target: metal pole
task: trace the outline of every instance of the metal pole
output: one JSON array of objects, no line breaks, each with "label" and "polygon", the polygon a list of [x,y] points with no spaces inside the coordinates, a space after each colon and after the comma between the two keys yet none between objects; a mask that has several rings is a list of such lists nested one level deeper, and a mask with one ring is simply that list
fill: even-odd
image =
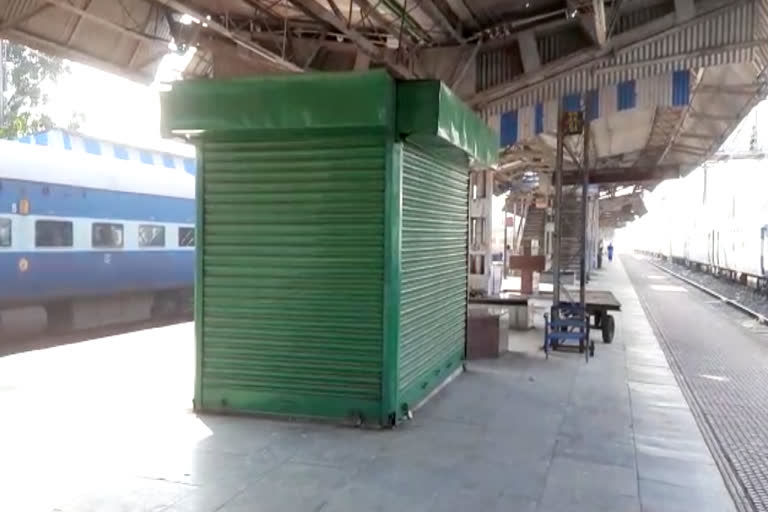
[{"label": "metal pole", "polygon": [[583,179],[582,186],[582,202],[581,206],[582,226],[580,254],[580,304],[583,310],[585,310],[586,285],[587,267],[587,234],[588,226],[587,209],[589,174],[589,155],[590,133],[589,123],[585,117],[590,108],[587,99],[585,102],[585,112],[583,141],[584,145],[582,161],[582,175]]},{"label": "metal pole", "polygon": [[503,210],[504,241],[503,254],[503,278],[507,278],[507,271],[508,253],[507,249],[508,245],[508,229],[507,224],[508,214],[506,204]]},{"label": "metal pole", "polygon": [[555,174],[555,216],[553,258],[553,305],[555,308],[553,312],[553,319],[556,320],[557,308],[560,303],[560,266],[561,244],[561,220],[562,186],[563,148],[564,143],[563,108],[562,101],[559,101],[557,115],[557,134],[556,151]]},{"label": "metal pole", "polygon": [[0,128],[4,127],[5,118],[4,120],[5,112],[5,99],[4,95],[6,90],[5,75],[5,40],[0,38]]}]

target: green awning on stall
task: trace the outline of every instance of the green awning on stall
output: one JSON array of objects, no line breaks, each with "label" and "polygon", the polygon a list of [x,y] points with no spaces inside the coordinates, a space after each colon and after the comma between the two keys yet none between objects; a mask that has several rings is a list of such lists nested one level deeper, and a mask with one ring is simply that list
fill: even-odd
[{"label": "green awning on stall", "polygon": [[395,81],[384,70],[371,72],[264,75],[237,79],[181,81],[173,84],[172,90],[161,95],[161,126],[163,135],[181,134],[253,132],[282,130],[375,127],[389,128],[393,125]]},{"label": "green awning on stall", "polygon": [[434,80],[419,80],[417,81],[402,81],[397,83],[397,103],[396,126],[399,134],[408,138],[432,138],[436,142],[447,143],[462,150],[478,163],[491,166],[497,162],[499,150],[499,136],[488,127],[487,123],[458,98],[444,83]]},{"label": "green awning on stall", "polygon": [[183,81],[174,83],[170,92],[161,95],[161,114],[162,132],[165,136],[207,133],[226,134],[286,130],[380,128],[397,131],[397,135],[415,142],[447,148],[457,148],[482,165],[493,165],[498,159],[499,138],[476,113],[468,107],[444,84],[436,80],[396,81],[384,71],[338,73],[315,73],[284,75],[263,75],[236,79]]}]

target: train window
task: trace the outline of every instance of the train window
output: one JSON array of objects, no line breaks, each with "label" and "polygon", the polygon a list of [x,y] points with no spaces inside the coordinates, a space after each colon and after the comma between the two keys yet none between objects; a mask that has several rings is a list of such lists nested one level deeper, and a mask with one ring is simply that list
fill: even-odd
[{"label": "train window", "polygon": [[179,227],[178,234],[178,247],[195,247],[195,228],[191,227]]},{"label": "train window", "polygon": [[105,223],[94,223],[92,226],[92,247],[97,248],[123,248],[123,224]]},{"label": "train window", "polygon": [[0,218],[0,247],[10,247],[12,240],[12,233],[11,229],[12,227],[12,223],[11,219],[4,218]]},{"label": "train window", "polygon": [[165,247],[165,229],[163,226],[153,225],[139,225],[139,247]]},{"label": "train window", "polygon": [[40,220],[35,222],[35,243],[36,247],[72,247],[73,243],[73,226],[72,222],[64,221],[54,221]]}]

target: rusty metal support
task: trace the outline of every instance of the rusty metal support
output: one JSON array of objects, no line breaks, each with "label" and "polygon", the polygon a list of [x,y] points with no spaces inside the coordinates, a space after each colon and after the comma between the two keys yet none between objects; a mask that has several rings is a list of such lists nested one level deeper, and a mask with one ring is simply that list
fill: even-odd
[{"label": "rusty metal support", "polygon": [[[589,175],[589,184],[599,184],[603,185],[628,183],[651,182],[679,178],[681,175],[681,168],[677,165],[668,165],[664,166],[634,167],[621,168],[623,167],[610,168],[592,169]],[[580,172],[576,171],[563,172],[563,185],[577,185],[582,183],[582,176]]]},{"label": "rusty metal support", "polygon": [[[287,71],[301,72],[304,70],[292,62],[288,61],[254,41],[242,37],[233,32],[227,27],[214,20],[204,20],[210,30],[228,39],[237,45],[255,54],[265,60]],[[177,12],[191,16],[199,20],[206,18],[197,10],[177,0],[153,0],[159,4],[164,5]]]},{"label": "rusty metal support", "polygon": [[[562,214],[563,162],[564,158],[563,151],[564,141],[563,104],[559,100],[557,114],[557,137],[555,171],[555,216],[553,258],[553,306],[553,315],[557,314],[557,307],[560,303],[560,266],[562,227]],[[559,318],[553,318],[554,321]]]},{"label": "rusty metal support", "polygon": [[388,55],[384,49],[374,44],[367,38],[361,34],[355,29],[348,26],[345,20],[331,12],[315,0],[290,0],[291,3],[311,17],[321,22],[328,24],[340,32],[351,41],[363,52],[376,61],[383,62],[391,70],[402,78],[414,78],[414,74],[411,70],[396,62]]},{"label": "rusty metal support", "polygon": [[[582,176],[581,213],[580,266],[580,304],[583,311],[586,311],[586,304],[585,300],[586,294],[587,263],[587,235],[588,229],[587,208],[589,181],[589,166],[590,122],[585,119],[583,141],[583,149],[581,165]],[[584,110],[585,114],[590,111],[589,101],[587,96]]]}]

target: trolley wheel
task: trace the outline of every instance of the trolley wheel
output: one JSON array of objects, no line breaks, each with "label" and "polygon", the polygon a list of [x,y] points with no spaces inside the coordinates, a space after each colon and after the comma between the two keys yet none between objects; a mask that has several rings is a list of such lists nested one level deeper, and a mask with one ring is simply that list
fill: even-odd
[{"label": "trolley wheel", "polygon": [[615,319],[611,315],[605,314],[602,319],[602,339],[604,343],[609,344],[613,341],[615,329]]}]

